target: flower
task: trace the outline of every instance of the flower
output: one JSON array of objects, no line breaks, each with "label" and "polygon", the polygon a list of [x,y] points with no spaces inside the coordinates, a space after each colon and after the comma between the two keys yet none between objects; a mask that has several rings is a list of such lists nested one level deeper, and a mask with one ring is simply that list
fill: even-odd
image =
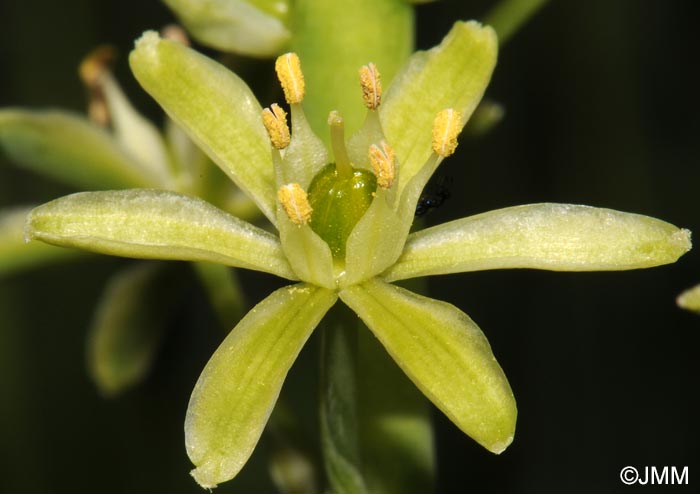
[{"label": "flower", "polygon": [[[99,46],[81,62],[79,73],[89,93],[88,118],[61,110],[30,110],[19,108],[0,108],[0,147],[21,166],[80,189],[111,189],[141,187],[153,187],[202,196],[232,213],[252,219],[259,214],[257,208],[230,182],[220,179],[221,172],[191,141],[174,122],[167,120],[163,133],[138,112],[130,103],[110,69],[115,53],[110,46]],[[116,271],[105,287],[88,332],[88,373],[103,394],[113,396],[138,383],[150,368],[164,329],[171,315],[175,297],[163,297],[163,290],[173,296],[173,273],[163,264],[138,263]],[[0,274],[76,257],[77,250],[61,249],[37,242],[27,244],[23,242],[24,221],[31,207],[18,207],[0,212]],[[238,320],[244,304],[227,269],[212,264],[196,264],[192,267],[212,293],[215,306],[226,325]],[[168,34],[185,35],[174,26],[167,29]]]},{"label": "flower", "polygon": [[248,87],[228,70],[196,52],[148,32],[139,39],[129,61],[139,82],[257,205],[279,232],[277,236],[228,214],[201,199],[156,189],[74,194],[36,208],[27,219],[27,237],[117,255],[137,257],[211,261],[275,274],[297,283],[277,290],[253,308],[229,334],[205,366],[192,394],[185,423],[187,453],[196,467],[192,474],[200,485],[210,488],[236,475],[252,453],[278,396],[286,374],[312,331],[338,299],[357,313],[417,387],[462,430],[493,453],[501,453],[513,439],[517,412],[512,391],[480,328],[457,307],[402,289],[391,282],[420,276],[479,270],[523,267],[556,270],[608,270],[641,268],[672,262],[690,248],[689,232],[649,217],[578,205],[536,204],[498,210],[409,233],[422,188],[443,159],[455,151],[457,135],[482,96],[496,62],[497,41],[493,30],[473,22],[458,22],[437,48],[414,55],[383,97],[378,71],[371,63],[361,69],[361,83],[367,114],[363,127],[346,141],[342,116],[332,110],[328,120],[333,160],[322,141],[311,131],[302,107],[305,87],[299,59],[292,52],[277,58],[276,69],[291,111],[292,128],[289,133],[286,112],[276,105],[263,110]]}]

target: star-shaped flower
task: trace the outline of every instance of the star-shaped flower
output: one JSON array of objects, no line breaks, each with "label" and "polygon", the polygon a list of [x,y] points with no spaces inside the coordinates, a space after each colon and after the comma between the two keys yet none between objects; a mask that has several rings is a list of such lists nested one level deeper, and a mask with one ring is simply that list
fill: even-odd
[{"label": "star-shaped flower", "polygon": [[[200,151],[174,122],[167,120],[162,132],[134,108],[109,68],[116,54],[110,46],[99,46],[80,63],[79,73],[90,95],[88,117],[63,110],[33,110],[21,108],[0,108],[0,147],[17,165],[80,190],[89,190],[152,187],[205,197],[227,211],[253,219],[261,215],[252,202],[224,178],[220,170]],[[141,381],[150,368],[176,301],[174,274],[164,263],[139,263],[114,272],[97,304],[93,321],[88,331],[88,372],[103,395],[115,396]],[[0,276],[54,262],[72,260],[80,250],[58,248],[38,242],[23,243],[23,230],[26,216],[33,207],[20,206],[0,210]],[[228,325],[242,317],[244,304],[227,268],[209,263],[193,263],[193,268],[207,289],[222,320]],[[164,34],[187,42],[182,31],[171,25]],[[172,297],[163,297],[164,286]]]},{"label": "star-shaped flower", "polygon": [[246,191],[279,232],[278,236],[232,216],[202,200],[172,192],[144,190],[74,194],[39,207],[28,217],[27,237],[123,256],[210,261],[272,273],[296,282],[274,292],[252,309],[230,333],[203,370],[191,397],[185,425],[187,451],[196,468],[192,474],[203,487],[212,487],[235,476],[251,455],[275,403],[287,373],[311,333],[338,298],[356,312],[417,387],[462,430],[492,452],[501,453],[513,439],[517,410],[511,389],[482,332],[468,316],[454,306],[403,289],[390,283],[419,276],[489,269],[532,268],[556,270],[608,270],[641,268],[672,262],[690,248],[689,232],[649,217],[577,205],[537,204],[497,210],[409,234],[420,193],[439,163],[455,151],[457,135],[482,96],[496,62],[497,41],[493,31],[474,22],[457,23],[439,47],[414,55],[383,97],[378,70],[371,63],[360,70],[363,98],[368,110],[364,127],[345,142],[342,116],[332,111],[328,119],[333,160],[321,140],[311,131],[302,109],[305,87],[299,59],[292,53],[279,57],[275,66],[291,111],[291,133],[285,111],[275,104],[264,111],[246,85],[222,66],[185,47],[146,33],[137,43],[129,61],[138,80],[241,189]]}]

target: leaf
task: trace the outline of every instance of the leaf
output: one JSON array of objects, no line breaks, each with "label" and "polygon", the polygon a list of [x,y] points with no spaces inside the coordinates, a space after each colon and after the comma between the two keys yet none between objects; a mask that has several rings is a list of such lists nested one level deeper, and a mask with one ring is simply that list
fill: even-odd
[{"label": "leaf", "polygon": [[66,112],[53,110],[33,111],[18,109],[2,109],[0,113],[0,147],[19,165],[41,174],[81,188],[100,189],[152,186],[156,183],[149,176],[106,131],[90,123],[83,117]]},{"label": "leaf", "polygon": [[545,203],[505,208],[454,221],[416,232],[409,236],[403,253],[395,265],[384,273],[383,278],[390,281],[420,276],[492,269],[529,268],[559,271],[625,270],[651,267],[674,262],[691,248],[690,232],[652,217],[587,206]]},{"label": "leaf", "polygon": [[453,108],[462,114],[462,124],[466,123],[479,102],[489,82],[497,57],[497,39],[493,30],[474,21],[466,22],[457,22],[439,45],[425,52],[415,52],[388,89],[385,100],[380,109],[381,120],[389,143],[394,147],[401,168],[399,187],[400,192],[428,159],[432,152],[431,144],[433,122],[438,112],[447,108]]},{"label": "leaf", "polygon": [[409,291],[383,282],[375,278],[361,285],[344,289],[340,293],[341,299],[356,312],[379,340],[399,366],[424,394],[464,432],[490,451],[499,454],[512,442],[517,414],[514,397],[504,373],[498,364],[484,335],[478,327],[468,316],[452,305],[415,294]]},{"label": "leaf", "polygon": [[163,0],[175,13],[191,35],[200,43],[219,50],[251,56],[267,57],[279,54],[291,36],[283,21],[289,6],[286,0],[265,1],[219,0]]},{"label": "leaf", "polygon": [[164,276],[164,265],[155,263],[140,263],[114,275],[108,283],[102,296],[99,301],[88,336],[88,349],[87,358],[89,374],[101,392],[109,397],[117,395],[142,381],[150,369],[156,352],[160,344],[167,323],[172,316],[172,307],[179,302],[174,296],[174,286],[171,277]]},{"label": "leaf", "polygon": [[216,351],[201,374],[190,400],[185,423],[186,444],[188,455],[197,468],[191,474],[203,488],[213,488],[219,483],[231,479],[240,471],[255,447],[276,401],[287,373],[302,347],[327,310],[335,303],[337,296],[332,291],[305,284],[298,284],[277,290],[250,311],[231,332]]},{"label": "leaf", "polygon": [[60,262],[80,257],[82,253],[71,249],[65,249],[37,242],[27,244],[24,239],[24,227],[26,217],[33,207],[15,207],[6,209],[0,209],[0,276],[11,274],[23,270],[37,267],[56,262]]},{"label": "leaf", "polygon": [[148,31],[138,41],[129,58],[132,71],[141,85],[210,157],[240,188],[247,192],[273,224],[276,222],[274,177],[269,138],[263,125],[261,116],[262,108],[248,86],[239,78],[222,65],[176,42],[161,39],[156,32]]},{"label": "leaf", "polygon": [[137,258],[206,261],[267,272],[290,279],[296,279],[284,255],[278,237],[226,213],[199,199],[172,192],[142,189],[133,190],[77,193],[52,201],[33,210],[27,221],[26,235],[28,239],[35,239],[57,245],[75,247],[106,254]]}]

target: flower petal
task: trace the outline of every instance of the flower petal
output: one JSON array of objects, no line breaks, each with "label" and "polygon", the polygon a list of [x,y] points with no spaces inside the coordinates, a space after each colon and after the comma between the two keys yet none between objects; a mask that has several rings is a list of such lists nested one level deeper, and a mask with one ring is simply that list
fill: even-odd
[{"label": "flower petal", "polygon": [[700,285],[697,285],[685,290],[676,298],[676,302],[679,307],[692,312],[700,313]]},{"label": "flower petal", "polygon": [[139,162],[144,174],[150,174],[157,180],[160,187],[170,189],[174,188],[173,172],[174,172],[162,134],[153,123],[148,120],[135,109],[122,90],[119,84],[108,71],[100,75],[101,87],[109,109],[110,119],[112,123],[116,140]]},{"label": "flower petal", "polygon": [[379,190],[371,205],[353,230],[347,240],[346,267],[347,276],[340,279],[341,287],[359,283],[382,272],[396,261],[401,254],[410,224],[402,221],[403,216],[397,213],[387,202],[386,192]]},{"label": "flower petal", "polygon": [[9,274],[22,270],[55,262],[72,259],[81,255],[80,251],[59,248],[39,242],[35,242],[27,244],[24,239],[24,229],[26,217],[33,208],[29,207],[14,207],[0,210],[0,277]]},{"label": "flower petal", "polygon": [[385,100],[380,109],[384,131],[390,144],[394,147],[401,167],[399,191],[404,187],[431,155],[432,125],[438,112],[447,108],[453,108],[461,113],[464,125],[481,99],[495,66],[497,55],[497,40],[494,30],[471,20],[470,22],[457,22],[440,44],[428,51],[415,53],[388,89]]},{"label": "flower petal", "polygon": [[261,119],[262,108],[246,84],[228,69],[208,58],[176,42],[162,39],[154,32],[146,32],[138,41],[130,56],[130,65],[138,81],[159,103],[173,120],[182,126],[190,136],[239,187],[248,193],[269,219],[275,224],[275,192],[273,167],[269,140]]},{"label": "flower petal", "polygon": [[185,425],[187,453],[197,468],[191,473],[202,487],[213,488],[219,483],[233,478],[246,462],[259,439],[277,398],[286,375],[308,337],[324,315],[337,299],[335,292],[305,284],[299,284],[277,290],[250,311],[231,332],[216,351],[201,374],[190,399]]},{"label": "flower petal", "polygon": [[191,35],[202,44],[224,51],[253,56],[272,56],[278,54],[289,40],[291,34],[282,21],[288,9],[287,1],[275,1],[271,7],[270,2],[231,0],[163,0],[173,10]]},{"label": "flower petal", "polygon": [[357,313],[377,337],[397,363],[422,392],[463,431],[493,453],[501,453],[513,440],[517,412],[514,398],[507,380],[496,360],[484,335],[478,327],[468,316],[452,305],[415,294],[409,291],[383,282],[375,278],[363,284],[340,291],[340,298]]},{"label": "flower petal", "polygon": [[278,224],[281,242],[284,254],[297,278],[311,283],[318,286],[322,286],[330,289],[335,287],[333,263],[331,251],[326,242],[322,239],[307,225],[294,225],[280,208],[278,215]]},{"label": "flower petal", "polygon": [[654,218],[607,209],[576,205],[544,203],[505,208],[458,220],[414,233],[409,236],[402,256],[382,277],[390,281],[420,276],[491,269],[528,268],[564,271],[624,270],[651,267],[674,262],[691,248],[690,232]]},{"label": "flower petal", "polygon": [[26,237],[57,245],[76,247],[106,254],[140,258],[207,261],[268,272],[290,279],[296,279],[283,253],[278,238],[261,229],[230,215],[199,199],[171,192],[142,189],[133,190],[77,193],[52,201],[33,210],[27,220]]},{"label": "flower petal", "polygon": [[142,380],[149,370],[158,347],[173,307],[178,301],[172,296],[173,288],[180,285],[173,284],[171,279],[165,276],[163,263],[140,263],[118,273],[111,278],[99,302],[88,336],[88,353],[87,358],[89,374],[101,392],[109,396],[117,395]]},{"label": "flower petal", "polygon": [[20,109],[2,109],[0,113],[0,147],[19,165],[74,186],[95,189],[153,186],[156,184],[109,134],[102,129],[90,123],[84,117],[61,111],[32,111]]}]

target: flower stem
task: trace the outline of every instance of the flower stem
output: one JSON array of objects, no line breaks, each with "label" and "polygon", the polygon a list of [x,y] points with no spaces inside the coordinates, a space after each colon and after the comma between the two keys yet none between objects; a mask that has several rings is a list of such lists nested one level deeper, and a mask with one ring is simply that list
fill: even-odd
[{"label": "flower stem", "polygon": [[497,32],[500,44],[504,45],[536,12],[546,4],[550,0],[502,0],[499,4],[488,13],[484,19],[484,23],[492,26]]},{"label": "flower stem", "polygon": [[356,318],[352,312],[341,304],[336,304],[328,315],[323,328],[321,348],[321,390],[320,403],[321,441],[325,467],[329,485],[329,491],[335,494],[362,494],[367,492],[361,469],[359,445],[359,436],[357,386],[357,368],[358,350]]}]

